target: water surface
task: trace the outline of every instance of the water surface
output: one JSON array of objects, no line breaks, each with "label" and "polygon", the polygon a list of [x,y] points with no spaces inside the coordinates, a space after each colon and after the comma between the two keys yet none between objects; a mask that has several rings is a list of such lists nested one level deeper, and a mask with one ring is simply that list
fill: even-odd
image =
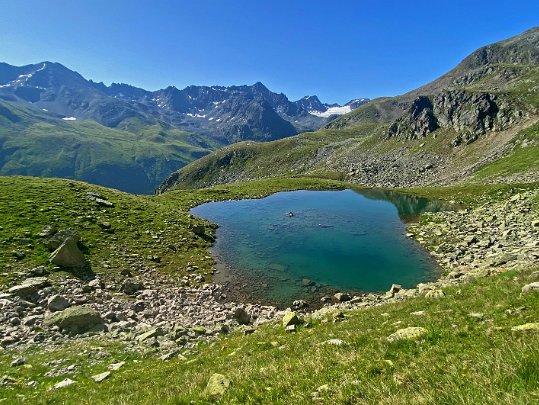
[{"label": "water surface", "polygon": [[422,212],[441,210],[441,205],[426,199],[383,190],[299,191],[277,193],[262,199],[217,202],[204,204],[193,209],[192,213],[219,225],[216,242],[212,249],[220,271],[216,278],[216,282],[227,282],[238,295],[260,302],[286,306],[296,299],[318,301],[321,295],[329,294],[337,290],[356,292],[379,292],[388,290],[393,282],[408,288],[437,277],[437,267],[429,254],[414,241],[405,237],[405,220],[410,220]]}]

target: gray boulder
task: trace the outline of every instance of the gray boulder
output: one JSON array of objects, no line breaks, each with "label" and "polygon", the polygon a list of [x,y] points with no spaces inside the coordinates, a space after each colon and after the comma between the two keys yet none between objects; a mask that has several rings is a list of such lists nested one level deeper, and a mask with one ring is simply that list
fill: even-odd
[{"label": "gray boulder", "polygon": [[143,284],[136,280],[132,279],[126,279],[122,284],[120,288],[120,290],[124,293],[128,295],[133,295],[144,288]]},{"label": "gray boulder", "polygon": [[334,296],[337,301],[342,302],[350,301],[351,300],[351,296],[349,294],[343,293],[336,293]]},{"label": "gray boulder", "polygon": [[25,280],[22,284],[12,287],[7,291],[11,294],[21,297],[27,297],[31,296],[41,289],[50,285],[49,280],[45,277],[36,277],[34,278],[30,278]]},{"label": "gray boulder", "polygon": [[54,233],[53,235],[44,241],[45,246],[52,252],[59,248],[63,243],[67,241],[71,241],[76,244],[80,241],[80,237],[74,230],[68,229],[70,230],[65,230]]},{"label": "gray boulder", "polygon": [[235,310],[234,315],[234,319],[241,325],[246,325],[250,323],[251,318],[250,316],[243,307],[239,307]]},{"label": "gray boulder", "polygon": [[44,322],[44,326],[57,326],[69,334],[78,334],[88,332],[98,332],[104,330],[104,321],[96,310],[87,307],[77,306],[73,306],[62,311],[53,313],[47,317]]},{"label": "gray boulder", "polygon": [[78,249],[77,242],[73,239],[67,239],[50,255],[49,260],[52,263],[58,266],[66,268],[77,268],[84,267],[86,263],[83,253]]},{"label": "gray boulder", "polygon": [[69,307],[70,305],[69,301],[64,297],[60,295],[56,294],[58,295],[51,296],[48,300],[47,306],[50,311],[53,312],[61,311]]}]

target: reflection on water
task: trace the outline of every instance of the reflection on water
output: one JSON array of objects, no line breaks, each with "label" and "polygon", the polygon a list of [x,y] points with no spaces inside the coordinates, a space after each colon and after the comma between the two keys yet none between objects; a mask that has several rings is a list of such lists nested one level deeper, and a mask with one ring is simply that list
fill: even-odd
[{"label": "reflection on water", "polygon": [[212,251],[218,262],[221,273],[216,281],[230,281],[237,291],[262,302],[288,306],[294,299],[318,300],[321,295],[337,290],[376,292],[387,290],[393,282],[409,287],[436,277],[437,269],[431,257],[415,242],[405,237],[405,226],[401,219],[410,219],[425,211],[439,211],[443,206],[423,198],[382,190],[300,191],[278,193],[262,199],[219,202],[204,204],[193,209],[192,213],[218,224],[217,239]]}]

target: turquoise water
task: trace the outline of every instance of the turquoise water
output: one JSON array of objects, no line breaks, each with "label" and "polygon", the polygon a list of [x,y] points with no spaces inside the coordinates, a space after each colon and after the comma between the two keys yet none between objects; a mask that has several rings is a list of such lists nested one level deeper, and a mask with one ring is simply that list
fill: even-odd
[{"label": "turquoise water", "polygon": [[294,299],[319,300],[320,296],[336,291],[365,292],[379,292],[388,290],[393,282],[409,288],[437,277],[437,268],[428,253],[415,242],[405,237],[405,221],[423,212],[441,210],[440,205],[425,199],[387,191],[373,190],[359,191],[345,190],[341,191],[298,191],[277,193],[262,199],[218,202],[204,204],[193,209],[192,213],[219,225],[216,242],[212,250],[220,271],[216,278],[217,282],[228,283],[231,292],[265,303],[288,306]]}]

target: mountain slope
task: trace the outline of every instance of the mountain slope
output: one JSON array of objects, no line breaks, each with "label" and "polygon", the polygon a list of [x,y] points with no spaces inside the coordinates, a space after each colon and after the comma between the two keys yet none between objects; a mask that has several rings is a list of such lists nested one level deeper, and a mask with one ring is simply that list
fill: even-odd
[{"label": "mountain slope", "polygon": [[[534,28],[516,37],[481,48],[468,57],[452,71],[431,83],[399,97],[376,99],[331,122],[323,130],[263,145],[251,144],[234,145],[202,159],[173,174],[160,189],[200,187],[225,182],[275,176],[304,175],[327,176],[375,186],[403,186],[450,183],[469,176],[481,167],[504,156],[510,156],[522,138],[521,131],[530,128],[525,147],[535,145],[538,128],[534,126],[539,116],[539,28]],[[531,167],[521,167],[509,174],[512,178],[532,181],[537,179],[537,171]],[[492,172],[489,179],[483,177],[481,181],[495,181],[501,174]]]},{"label": "mountain slope", "polygon": [[[23,103],[61,115],[78,119],[91,119],[111,128],[122,128],[126,120],[136,119],[148,125],[164,123],[178,129],[218,139],[221,143],[230,143],[240,139],[262,140],[277,139],[296,134],[301,131],[318,129],[335,116],[325,114],[330,105],[320,103],[314,108],[306,108],[302,100],[292,102],[283,94],[272,93],[260,81],[251,86],[189,86],[181,91],[173,86],[152,92],[125,84],[114,83],[110,86],[88,80],[58,63],[44,62],[38,64],[16,67],[0,62],[0,98],[6,101]],[[350,111],[357,102],[346,106],[345,111]],[[367,99],[360,99],[360,103],[367,102]]]},{"label": "mountain slope", "polygon": [[[315,105],[305,105],[304,101],[291,102],[284,94],[273,93],[260,82],[250,86],[190,86],[182,90],[172,87],[152,92],[125,84],[114,83],[109,86],[88,80],[58,63],[43,62],[38,64],[16,67],[0,62],[0,175],[16,175],[51,176],[78,179],[137,193],[151,193],[168,175],[191,161],[225,145],[244,140],[268,141],[294,135],[302,131],[320,128],[336,116],[326,112],[334,108],[319,102]],[[367,99],[360,99],[359,104],[367,102]]]},{"label": "mountain slope", "polygon": [[139,134],[106,127],[92,121],[64,121],[48,113],[38,114],[32,109],[21,106],[16,106],[0,101],[0,175],[28,175],[44,177],[60,177],[78,179],[101,185],[105,185],[134,193],[152,193],[155,188],[170,172],[207,153],[219,146],[195,135],[157,125],[145,128]]}]

